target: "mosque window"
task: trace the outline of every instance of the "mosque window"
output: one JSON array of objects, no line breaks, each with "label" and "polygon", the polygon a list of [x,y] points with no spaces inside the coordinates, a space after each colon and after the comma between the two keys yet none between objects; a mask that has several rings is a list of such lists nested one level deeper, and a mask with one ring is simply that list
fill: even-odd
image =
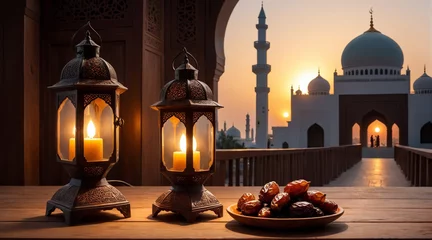
[{"label": "mosque window", "polygon": [[380,75],[383,75],[383,69],[380,69]]},{"label": "mosque window", "polygon": [[378,69],[375,69],[375,75],[378,75]]},{"label": "mosque window", "polygon": [[357,69],[355,75],[358,75],[359,73],[359,71]]},{"label": "mosque window", "polygon": [[386,68],[385,70],[385,75],[389,74],[388,73],[388,70]]},{"label": "mosque window", "polygon": [[283,142],[282,147],[283,148],[289,148],[289,144],[287,142]]},{"label": "mosque window", "polygon": [[365,70],[365,75],[368,75],[368,69]]},{"label": "mosque window", "polygon": [[430,121],[423,125],[420,131],[420,143],[432,143],[432,124]]},{"label": "mosque window", "polygon": [[363,70],[361,70],[360,73],[360,75],[363,75]]}]

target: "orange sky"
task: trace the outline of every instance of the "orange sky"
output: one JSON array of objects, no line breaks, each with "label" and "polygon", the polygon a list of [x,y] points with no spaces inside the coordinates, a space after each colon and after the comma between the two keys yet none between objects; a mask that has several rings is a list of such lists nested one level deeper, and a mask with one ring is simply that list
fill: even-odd
[{"label": "orange sky", "polygon": [[[411,70],[411,83],[423,73],[423,64],[430,66],[428,72],[432,75],[432,0],[364,0],[360,1],[346,0],[310,0],[306,1],[296,0],[264,0],[264,6],[269,27],[267,31],[267,40],[272,44],[268,52],[268,63],[273,67],[269,77],[270,92],[269,97],[269,134],[272,126],[286,126],[286,121],[283,117],[283,112],[290,112],[290,86],[294,85],[295,91],[299,84],[304,92],[307,88],[307,83],[316,76],[318,67],[321,69],[321,75],[328,80],[333,88],[333,73],[336,68],[341,74],[341,66],[340,57],[345,46],[354,38],[368,29],[370,20],[369,9],[373,6],[375,28],[396,41],[402,49],[404,54],[404,65],[403,74],[408,63]],[[245,137],[245,116],[248,111],[251,116],[251,127],[255,128],[255,92],[256,76],[251,72],[252,65],[256,63],[256,51],[253,46],[253,42],[257,40],[257,31],[255,27],[261,4],[261,0],[240,0],[231,16],[226,32],[225,45],[225,54],[226,60],[225,71],[219,83],[219,102],[226,107],[219,111],[219,128],[223,128],[223,122],[226,121],[228,129],[233,123],[241,132],[241,136]]]}]

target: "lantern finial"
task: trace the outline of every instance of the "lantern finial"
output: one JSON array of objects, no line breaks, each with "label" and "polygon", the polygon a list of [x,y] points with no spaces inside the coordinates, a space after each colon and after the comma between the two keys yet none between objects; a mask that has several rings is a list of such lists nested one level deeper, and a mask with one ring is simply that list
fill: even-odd
[{"label": "lantern finial", "polygon": [[189,53],[188,53],[186,47],[183,48],[184,58],[184,64],[188,64],[189,62],[188,54],[191,54]]}]

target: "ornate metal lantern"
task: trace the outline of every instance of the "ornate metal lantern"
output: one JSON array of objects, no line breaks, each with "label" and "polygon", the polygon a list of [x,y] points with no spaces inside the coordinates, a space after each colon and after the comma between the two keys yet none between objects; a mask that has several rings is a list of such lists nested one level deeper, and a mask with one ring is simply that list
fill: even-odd
[{"label": "ornate metal lantern", "polygon": [[[130,217],[130,205],[121,192],[107,182],[106,177],[109,171],[118,160],[119,156],[119,128],[124,122],[119,116],[119,108],[120,94],[127,90],[118,80],[114,68],[106,61],[99,56],[100,47],[90,37],[90,32],[87,30],[85,39],[76,46],[76,57],[66,64],[62,71],[60,81],[49,88],[56,90],[57,124],[57,162],[61,163],[71,177],[70,182],[58,190],[47,203],[46,212],[47,217],[57,208],[63,211],[66,222],[70,225],[75,223],[85,214],[99,210],[106,210],[116,208],[126,217]],[[78,32],[86,26],[101,39],[98,33],[87,23],[76,32],[73,39]]]},{"label": "ornate metal lantern", "polygon": [[[210,191],[203,187],[203,183],[215,172],[215,110],[223,106],[212,100],[213,96],[211,89],[203,82],[197,80],[198,70],[189,63],[189,56],[198,64],[195,58],[185,48],[174,59],[172,66],[175,71],[175,79],[166,84],[161,91],[160,100],[151,107],[159,111],[159,125],[161,136],[161,159],[160,168],[161,172],[172,184],[172,188],[160,196],[153,204],[152,209],[154,218],[161,210],[175,212],[184,216],[188,222],[193,222],[201,211],[213,210],[220,218],[223,214],[223,206]],[[183,53],[185,62],[175,69],[174,65],[175,61]]]}]

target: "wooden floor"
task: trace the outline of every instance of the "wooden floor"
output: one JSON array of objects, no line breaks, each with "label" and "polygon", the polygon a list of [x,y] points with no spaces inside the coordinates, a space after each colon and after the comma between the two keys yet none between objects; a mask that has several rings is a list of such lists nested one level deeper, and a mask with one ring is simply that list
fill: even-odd
[{"label": "wooden floor", "polygon": [[[65,226],[62,215],[57,209],[52,217],[44,217],[46,202],[59,187],[0,187],[0,238],[5,239],[162,239],[262,239],[266,238],[287,239],[294,238],[299,239],[314,238],[337,239],[410,239],[415,238],[432,239],[432,188],[400,187],[379,188],[363,187],[329,187],[313,188],[325,192],[328,198],[334,200],[345,209],[345,214],[335,222],[322,229],[302,231],[272,231],[246,227],[239,224],[235,221],[225,212],[223,218],[217,218],[211,213],[203,213],[196,224],[186,224],[181,217],[170,213],[161,213],[157,220],[151,217],[151,203],[169,187],[118,187],[131,203],[132,211],[132,217],[124,220],[117,211],[108,211],[101,215],[87,219],[83,224],[75,226]],[[261,187],[208,187],[226,207],[237,202],[239,196],[245,192],[251,192],[257,195]]]},{"label": "wooden floor", "polygon": [[393,158],[363,158],[364,159],[345,172],[341,174],[338,178],[330,182],[327,186],[362,187],[408,187],[412,185],[405,177],[399,166],[398,166]]}]

